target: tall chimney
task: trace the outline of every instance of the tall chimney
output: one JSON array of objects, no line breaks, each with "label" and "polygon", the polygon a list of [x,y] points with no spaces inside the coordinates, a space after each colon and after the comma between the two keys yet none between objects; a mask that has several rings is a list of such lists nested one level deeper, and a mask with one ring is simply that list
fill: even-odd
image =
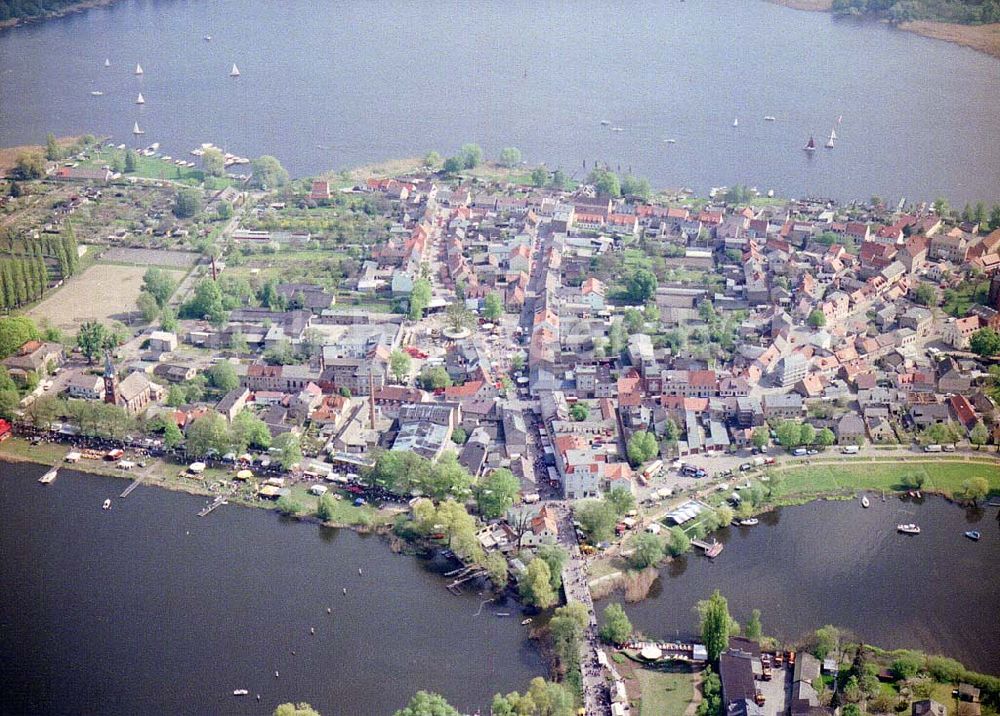
[{"label": "tall chimney", "polygon": [[371,367],[369,367],[369,407],[370,429],[374,431],[375,429],[375,406],[373,373]]}]

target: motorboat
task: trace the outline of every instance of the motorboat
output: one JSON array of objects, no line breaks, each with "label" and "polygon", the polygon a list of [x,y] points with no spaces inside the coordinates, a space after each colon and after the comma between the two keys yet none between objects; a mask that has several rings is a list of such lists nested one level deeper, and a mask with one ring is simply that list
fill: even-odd
[{"label": "motorboat", "polygon": [[777,121],[775,117],[770,115],[766,115],[765,117],[764,115],[764,121],[772,122]]},{"label": "motorboat", "polygon": [[102,509],[106,510],[110,510],[111,508],[111,502],[110,497],[103,502]]},{"label": "motorboat", "polygon": [[237,689],[233,691],[233,695],[236,696],[245,696],[249,694],[249,691],[245,689]]},{"label": "motorboat", "polygon": [[521,625],[524,626],[531,624],[533,621],[533,619],[529,617],[530,618],[526,618],[521,621]]},{"label": "motorboat", "polygon": [[667,144],[676,144],[677,139],[669,138],[662,141]]},{"label": "motorboat", "polygon": [[101,91],[95,90],[96,91],[91,91],[90,94],[92,96],[102,96],[105,94]]},{"label": "motorboat", "polygon": [[212,36],[210,35],[206,35],[202,38],[206,41],[210,41],[212,40]]},{"label": "motorboat", "polygon": [[979,541],[981,538],[981,533],[978,531],[966,531],[963,535],[973,541]]},{"label": "motorboat", "polygon": [[608,126],[612,123],[608,120],[601,120],[600,123],[601,126]]},{"label": "motorboat", "polygon": [[622,132],[625,130],[621,127],[612,127],[611,130],[613,132]]},{"label": "motorboat", "polygon": [[866,508],[870,507],[870,502],[867,496],[862,496],[861,502],[862,508]]},{"label": "motorboat", "polygon": [[757,518],[747,518],[739,520],[739,526],[754,526],[760,523]]},{"label": "motorboat", "polygon": [[902,524],[897,525],[897,531],[904,534],[910,534],[915,535],[920,534],[920,527],[912,523]]}]

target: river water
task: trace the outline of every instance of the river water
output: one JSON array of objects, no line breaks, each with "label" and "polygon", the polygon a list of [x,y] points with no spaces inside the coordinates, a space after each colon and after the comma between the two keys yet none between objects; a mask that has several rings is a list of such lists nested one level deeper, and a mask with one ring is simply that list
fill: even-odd
[{"label": "river water", "polygon": [[[650,178],[656,187],[690,186],[702,194],[711,186],[741,182],[793,196],[948,198],[954,203],[1000,200],[1000,61],[963,47],[893,30],[880,24],[801,12],[757,0],[625,1],[593,3],[523,0],[358,3],[344,0],[317,3],[309,0],[127,0],[68,17],[0,32],[0,146],[42,141],[46,133],[104,132],[129,143],[135,120],[145,129],[144,143],[158,142],[175,157],[206,141],[242,155],[276,154],[295,176],[437,150],[447,155],[469,140],[481,143],[491,157],[508,145],[522,148],[525,157],[582,176],[596,159]],[[821,146],[839,118],[837,148],[808,154],[801,149],[812,134]],[[233,62],[242,71],[238,80],[228,77]],[[141,78],[132,74],[138,62],[146,72]],[[147,104],[133,104],[140,90]],[[613,133],[601,120],[624,130]]]},{"label": "river water", "polygon": [[[0,594],[0,713],[95,714],[270,714],[279,702],[307,701],[324,714],[390,714],[420,688],[440,692],[461,709],[487,708],[494,693],[525,689],[530,678],[546,673],[541,656],[516,619],[492,616],[499,608],[489,605],[475,618],[481,600],[472,592],[458,598],[445,591],[446,580],[418,559],[393,554],[382,539],[280,518],[276,513],[226,505],[204,518],[197,517],[203,498],[141,486],[123,501],[117,498],[125,481],[65,471],[48,487],[36,483],[43,467],[0,463],[0,555]],[[246,687],[251,696],[237,699],[232,691]],[[103,512],[100,504],[111,496],[114,508]],[[517,615],[516,604],[502,608]]]},{"label": "river water", "polygon": [[[727,546],[715,561],[692,555],[667,565],[646,601],[625,606],[635,627],[654,637],[693,636],[698,625],[694,605],[718,588],[728,600],[732,617],[745,624],[753,608],[761,609],[764,632],[790,641],[802,638],[826,623],[845,628],[869,643],[886,648],[916,648],[957,658],[971,669],[1000,675],[1000,594],[996,568],[1000,560],[1000,527],[995,506],[969,511],[939,498],[925,498],[918,504],[908,499],[891,498],[884,502],[875,497],[866,511],[855,501],[816,502],[763,514],[760,526],[723,529],[718,536]],[[894,525],[913,522],[923,530],[919,536],[897,535]],[[975,543],[962,535],[966,530],[980,530],[983,539]]]}]

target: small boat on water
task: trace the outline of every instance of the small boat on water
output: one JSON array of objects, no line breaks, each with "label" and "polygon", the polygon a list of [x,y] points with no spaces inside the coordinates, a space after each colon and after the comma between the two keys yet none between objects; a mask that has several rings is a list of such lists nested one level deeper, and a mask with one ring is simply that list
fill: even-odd
[{"label": "small boat on water", "polygon": [[206,35],[202,38],[206,41],[210,41],[212,40],[212,36],[210,35]]},{"label": "small boat on water", "polygon": [[612,127],[611,130],[613,132],[622,132],[625,130],[621,127]]},{"label": "small boat on water", "polygon": [[775,117],[770,115],[766,115],[765,117],[764,115],[764,121],[772,122],[777,121]]},{"label": "small boat on water", "polygon": [[601,126],[608,126],[612,123],[608,120],[601,120],[600,123]]},{"label": "small boat on water", "polygon": [[739,520],[739,526],[754,526],[760,523],[757,518],[747,518]]},{"label": "small boat on water", "polygon": [[102,506],[102,509],[106,510],[110,510],[111,508],[111,501],[108,497],[104,502]]},{"label": "small boat on water", "polygon": [[140,64],[137,63],[136,68],[134,74],[137,75],[142,75],[145,73],[144,72]]},{"label": "small boat on water", "polygon": [[240,72],[237,67],[234,63],[229,74],[230,77],[238,77],[240,76]]},{"label": "small boat on water", "polygon": [[862,508],[866,508],[870,507],[870,502],[867,496],[862,496],[861,502]]},{"label": "small boat on water", "polygon": [[676,144],[677,139],[669,138],[662,141],[667,144]]},{"label": "small boat on water", "polygon": [[501,617],[509,617],[511,613],[507,612],[497,612],[494,616]]},{"label": "small boat on water", "polygon": [[94,90],[96,91],[91,91],[90,94],[92,96],[102,96],[105,94],[101,91],[100,91]]},{"label": "small boat on water", "polygon": [[904,534],[910,534],[915,535],[920,534],[920,527],[912,523],[902,524],[897,525],[897,531]]},{"label": "small boat on water", "polygon": [[136,135],[141,135],[145,133],[145,131],[140,128],[137,122],[134,123],[133,134]]},{"label": "small boat on water", "polygon": [[813,136],[810,137],[807,143],[804,147],[804,151],[808,152],[812,152],[816,150],[816,145]]},{"label": "small boat on water", "polygon": [[966,531],[963,535],[973,541],[979,541],[981,538],[981,533],[978,531]]},{"label": "small boat on water", "polygon": [[528,625],[532,623],[534,619],[530,618],[527,618],[523,620],[521,622],[522,627],[523,626]]},{"label": "small boat on water", "polygon": [[830,136],[827,141],[825,145],[826,148],[831,149],[835,147],[835,142],[837,138],[836,134],[834,130],[832,130]]},{"label": "small boat on water", "polygon": [[49,484],[54,481],[58,473],[58,468],[54,467],[40,477],[38,481],[43,484]]},{"label": "small boat on water", "polygon": [[738,127],[739,125],[738,118],[734,118],[732,126],[734,127]]},{"label": "small boat on water", "polygon": [[140,92],[135,102],[137,105],[145,104],[145,101],[143,96],[141,92]]},{"label": "small boat on water", "polygon": [[249,691],[245,689],[237,689],[233,691],[233,695],[236,696],[245,696],[249,694]]},{"label": "small boat on water", "polygon": [[106,58],[104,62],[104,67],[109,67],[111,66],[110,59],[108,58]]}]

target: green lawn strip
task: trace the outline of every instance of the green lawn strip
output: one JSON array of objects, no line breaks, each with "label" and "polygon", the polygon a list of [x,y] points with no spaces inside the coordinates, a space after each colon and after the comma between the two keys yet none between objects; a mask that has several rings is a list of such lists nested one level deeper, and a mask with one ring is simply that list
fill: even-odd
[{"label": "green lawn strip", "polygon": [[801,494],[833,492],[851,490],[881,490],[894,491],[904,489],[903,477],[921,475],[925,478],[924,489],[950,495],[960,490],[964,481],[977,476],[986,477],[992,492],[1000,491],[1000,464],[987,462],[972,462],[961,460],[936,460],[932,462],[901,461],[895,462],[862,462],[831,465],[802,466],[782,470],[778,473],[781,477],[774,487],[775,496],[779,498]]},{"label": "green lawn strip", "polygon": [[645,668],[636,668],[634,673],[641,687],[641,703],[640,716],[682,716],[693,697],[693,675],[689,673],[674,673]]}]

